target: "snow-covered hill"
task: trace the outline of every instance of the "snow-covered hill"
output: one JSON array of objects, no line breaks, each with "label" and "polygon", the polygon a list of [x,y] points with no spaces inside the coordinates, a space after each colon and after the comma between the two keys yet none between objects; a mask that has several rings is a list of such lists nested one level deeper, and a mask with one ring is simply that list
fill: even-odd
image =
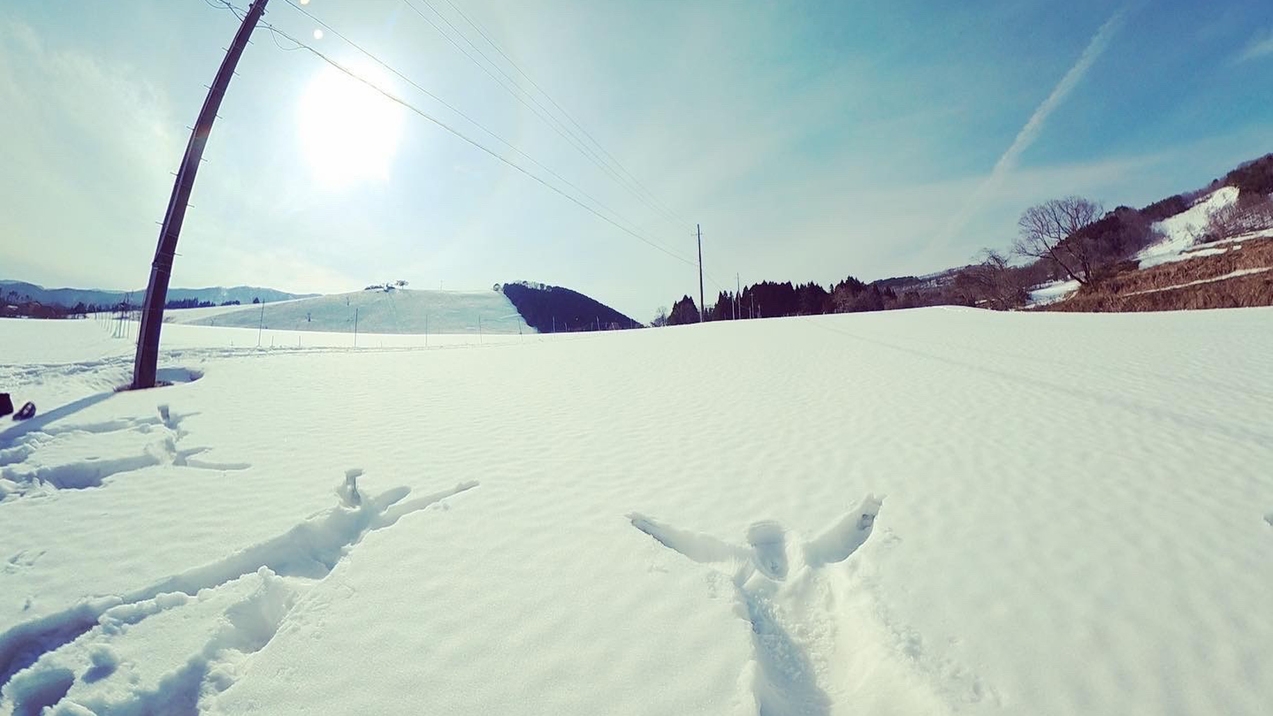
[{"label": "snow-covered hill", "polygon": [[239,306],[166,311],[166,320],[177,323],[226,327],[255,328],[261,325],[272,330],[352,332],[356,319],[359,332],[390,334],[460,334],[469,333],[514,334],[533,331],[525,325],[512,303],[501,293],[493,291],[452,291],[395,289],[390,291],[371,290],[270,303]]},{"label": "snow-covered hill", "polygon": [[1229,206],[1237,201],[1239,189],[1229,186],[1223,186],[1206,196],[1201,198],[1189,209],[1154,224],[1154,229],[1163,234],[1161,239],[1134,256],[1142,269],[1174,261],[1179,260],[1186,251],[1197,244],[1205,231],[1212,213]]},{"label": "snow-covered hill", "polygon": [[0,388],[41,402],[42,414],[0,434],[0,713],[115,713],[764,714],[1266,714],[1273,699],[1273,481],[1273,309],[1157,314],[1078,315],[931,310],[734,322],[624,332],[520,337],[441,350],[226,349],[222,329],[170,325],[161,365],[176,386],[116,394],[132,363],[93,321],[0,321],[0,344],[23,350],[0,355]]}]

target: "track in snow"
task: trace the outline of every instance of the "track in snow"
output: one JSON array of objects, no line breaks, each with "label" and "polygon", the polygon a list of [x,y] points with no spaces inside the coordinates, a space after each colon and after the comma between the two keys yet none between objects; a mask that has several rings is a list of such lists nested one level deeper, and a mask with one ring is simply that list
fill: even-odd
[{"label": "track in snow", "polygon": [[[0,711],[35,714],[68,696],[107,711],[119,709],[142,713],[154,707],[186,704],[192,714],[202,693],[223,691],[235,681],[234,663],[267,645],[301,594],[326,578],[368,533],[392,526],[407,515],[477,486],[478,482],[465,482],[444,490],[409,500],[410,487],[392,488],[374,496],[356,492],[357,470],[351,470],[338,490],[338,504],[303,521],[286,532],[211,563],[186,570],[129,593],[89,598],[66,610],[15,626],[0,635]],[[92,684],[110,677],[120,667],[111,645],[126,639],[129,630],[146,620],[180,608],[210,605],[213,610],[205,619],[217,625],[185,663],[148,688],[130,688],[129,704],[102,702],[109,697],[95,693]],[[78,675],[85,694],[73,693]],[[27,558],[18,554],[9,562],[16,565]]]},{"label": "track in snow", "polygon": [[[11,499],[46,490],[101,488],[112,476],[160,465],[214,471],[239,471],[251,468],[250,463],[201,461],[197,456],[208,451],[209,447],[182,447],[188,433],[180,425],[189,416],[172,412],[167,404],[160,404],[154,417],[114,420],[100,423],[59,427],[37,425],[7,437],[0,445],[0,481],[0,500]],[[120,442],[131,445],[132,454],[107,458],[98,457],[97,450],[117,450]],[[38,454],[56,456],[45,462],[30,462]]]}]

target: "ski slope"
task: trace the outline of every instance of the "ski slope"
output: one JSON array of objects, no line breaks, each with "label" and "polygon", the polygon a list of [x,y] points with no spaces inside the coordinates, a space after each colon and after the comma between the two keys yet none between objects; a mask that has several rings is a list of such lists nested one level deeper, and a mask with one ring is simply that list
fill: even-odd
[{"label": "ski slope", "polygon": [[391,348],[227,348],[223,328],[167,326],[161,366],[174,386],[114,394],[131,369],[130,355],[95,322],[0,321],[0,388],[41,403],[41,416],[0,431],[0,714],[266,713],[625,714],[1266,714],[1273,699],[1273,480],[1273,309],[1096,315],[931,309],[470,342]]},{"label": "ski slope", "polygon": [[353,332],[356,320],[358,330],[366,333],[399,334],[511,334],[534,331],[525,325],[513,304],[501,293],[493,291],[455,291],[395,289],[390,291],[370,290],[262,304],[170,310],[165,313],[166,321],[183,324],[246,328],[264,327],[274,330],[337,332]]}]

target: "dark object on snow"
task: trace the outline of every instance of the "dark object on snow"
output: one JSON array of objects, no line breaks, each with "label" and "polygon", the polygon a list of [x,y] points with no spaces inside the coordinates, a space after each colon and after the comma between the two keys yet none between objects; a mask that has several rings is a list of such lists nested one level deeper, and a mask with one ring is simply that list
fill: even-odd
[{"label": "dark object on snow", "polygon": [[9,393],[0,393],[0,417],[8,415],[14,412],[14,408]]},{"label": "dark object on snow", "polygon": [[35,416],[36,410],[35,403],[27,401],[18,412],[13,416],[13,420],[20,421],[29,419]]}]

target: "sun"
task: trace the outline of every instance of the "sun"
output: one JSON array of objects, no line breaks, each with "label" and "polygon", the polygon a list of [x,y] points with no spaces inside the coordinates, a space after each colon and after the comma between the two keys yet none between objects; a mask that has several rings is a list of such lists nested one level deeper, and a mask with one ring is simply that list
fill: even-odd
[{"label": "sun", "polygon": [[[367,181],[387,181],[400,142],[405,111],[401,106],[366,84],[333,67],[324,67],[310,82],[300,100],[298,136],[306,160],[317,179],[327,185],[340,187]],[[355,67],[350,71],[389,91],[389,84],[371,68]]]}]

